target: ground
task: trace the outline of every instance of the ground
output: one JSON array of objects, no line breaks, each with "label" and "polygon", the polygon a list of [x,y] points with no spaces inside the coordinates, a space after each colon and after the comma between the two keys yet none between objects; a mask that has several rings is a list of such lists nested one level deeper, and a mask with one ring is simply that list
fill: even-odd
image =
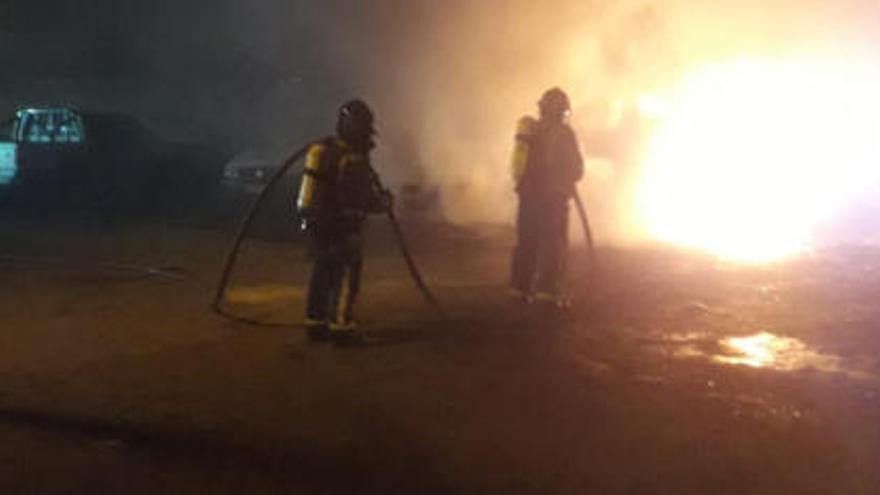
[{"label": "ground", "polygon": [[361,317],[371,341],[356,350],[308,343],[299,325],[306,257],[295,240],[249,240],[228,293],[228,309],[273,323],[259,328],[223,319],[207,309],[231,233],[164,223],[5,220],[0,235],[0,494],[237,493],[784,494],[880,494],[880,306],[880,250],[842,247],[773,266],[751,268],[722,263],[698,254],[648,248],[600,248],[592,276],[583,249],[575,249],[571,260],[574,307],[565,316],[508,304],[504,290],[511,236],[503,229],[458,229],[408,224],[418,260],[446,310],[442,317],[425,304],[414,289],[381,221],[373,226]]}]

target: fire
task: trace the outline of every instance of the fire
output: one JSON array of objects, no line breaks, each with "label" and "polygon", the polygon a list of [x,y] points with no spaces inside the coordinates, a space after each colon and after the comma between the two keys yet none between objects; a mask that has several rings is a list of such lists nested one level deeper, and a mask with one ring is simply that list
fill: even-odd
[{"label": "fire", "polygon": [[667,97],[659,127],[645,150],[643,169],[636,192],[639,221],[653,238],[681,246],[707,251],[731,260],[761,262],[784,259],[809,249],[813,245],[815,230],[857,194],[880,181],[880,75],[875,66],[848,61],[748,59],[703,66]]}]

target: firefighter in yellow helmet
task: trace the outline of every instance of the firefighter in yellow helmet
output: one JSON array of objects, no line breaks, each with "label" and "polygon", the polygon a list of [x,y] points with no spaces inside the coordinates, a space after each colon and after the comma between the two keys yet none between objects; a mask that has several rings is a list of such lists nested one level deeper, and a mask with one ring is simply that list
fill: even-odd
[{"label": "firefighter in yellow helmet", "polygon": [[536,301],[557,307],[566,305],[561,289],[567,251],[568,204],[583,173],[583,162],[574,132],[566,121],[570,108],[569,98],[560,88],[552,88],[544,93],[539,103],[539,118],[523,117],[518,124],[512,163],[512,172],[519,200],[517,220],[517,242],[512,261],[511,294],[514,300],[522,302]]},{"label": "firefighter in yellow helmet", "polygon": [[362,335],[357,331],[354,310],[360,286],[360,279],[363,260],[363,225],[368,214],[383,212],[392,207],[392,198],[381,186],[370,162],[370,153],[374,146],[374,116],[368,105],[360,100],[352,100],[339,107],[336,136],[326,138],[309,149],[297,201],[297,208],[309,241],[313,264],[308,290],[305,324],[309,340],[332,340],[339,344],[355,344],[362,341]]}]

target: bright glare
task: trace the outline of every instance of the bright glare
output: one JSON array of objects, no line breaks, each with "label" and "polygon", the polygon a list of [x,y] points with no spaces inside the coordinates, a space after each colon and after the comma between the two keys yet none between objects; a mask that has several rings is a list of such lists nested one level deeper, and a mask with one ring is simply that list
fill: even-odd
[{"label": "bright glare", "polygon": [[789,341],[783,340],[769,333],[763,333],[747,337],[731,338],[725,341],[725,346],[736,353],[737,357],[720,357],[716,359],[732,364],[739,364],[759,368],[768,367],[772,365],[777,361],[778,355],[792,347]]},{"label": "bright glare", "polygon": [[802,342],[796,339],[777,336],[766,332],[744,337],[733,337],[722,341],[723,347],[734,355],[715,356],[714,360],[725,364],[740,365],[756,368],[767,368],[785,371],[794,371],[811,368],[823,371],[837,371],[839,367],[839,357],[821,354],[809,348]]},{"label": "bright glare", "polygon": [[[812,60],[767,60],[749,59],[709,65],[696,72],[667,98],[660,126],[647,148],[637,192],[639,219],[652,237],[681,246],[707,251],[731,260],[761,262],[780,260],[811,248],[815,229],[860,192],[880,181],[880,73],[875,67],[851,62]],[[651,108],[660,107],[652,100]]]}]

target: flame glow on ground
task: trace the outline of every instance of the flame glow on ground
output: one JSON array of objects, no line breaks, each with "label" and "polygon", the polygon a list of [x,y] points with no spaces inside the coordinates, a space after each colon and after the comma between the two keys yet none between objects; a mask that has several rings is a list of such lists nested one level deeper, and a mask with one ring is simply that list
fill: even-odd
[{"label": "flame glow on ground", "polygon": [[742,337],[732,337],[722,341],[723,347],[733,355],[713,356],[714,361],[726,364],[739,365],[757,368],[769,368],[784,371],[794,371],[810,368],[828,372],[838,371],[840,367],[840,359],[835,356],[821,354],[809,348],[802,342],[796,339],[778,336],[764,332],[758,334]]},{"label": "flame glow on ground", "polygon": [[787,258],[811,247],[815,230],[860,193],[880,181],[880,74],[875,66],[849,61],[744,59],[704,66],[665,97],[660,126],[646,149],[642,175],[636,189],[639,221],[651,237],[672,244],[710,252],[732,261],[765,262]]}]

